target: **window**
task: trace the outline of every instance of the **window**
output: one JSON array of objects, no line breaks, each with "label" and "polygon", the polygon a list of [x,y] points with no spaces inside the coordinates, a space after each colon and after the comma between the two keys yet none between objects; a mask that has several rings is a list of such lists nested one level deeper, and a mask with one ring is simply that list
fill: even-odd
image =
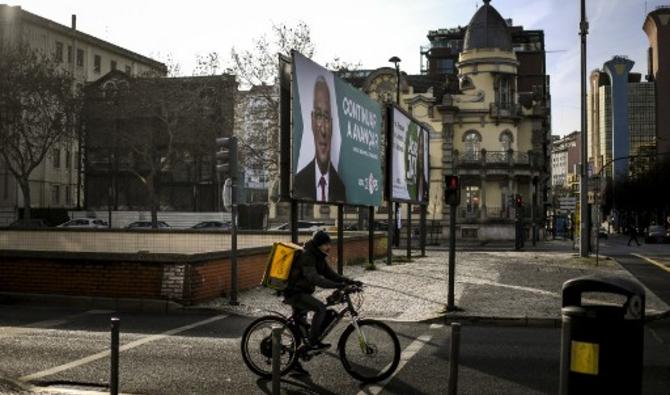
[{"label": "window", "polygon": [[496,101],[499,107],[505,109],[510,108],[512,103],[512,90],[513,90],[511,77],[507,76],[500,76],[496,83]]},{"label": "window", "polygon": [[55,60],[60,63],[62,63],[64,59],[63,44],[63,43],[56,41]]},{"label": "window", "polygon": [[437,65],[438,67],[438,72],[441,73],[449,74],[453,74],[454,70],[454,60],[452,59],[438,59]]},{"label": "window", "polygon": [[466,204],[466,209],[468,213],[473,213],[479,210],[480,204],[480,190],[479,186],[465,186]]},{"label": "window", "polygon": [[131,66],[127,65],[125,67],[125,73],[129,75],[131,74],[132,70]]},{"label": "window", "polygon": [[513,135],[511,131],[507,130],[506,130],[501,133],[500,137],[501,147],[502,145],[502,150],[506,152],[512,149]]},{"label": "window", "polygon": [[481,135],[476,131],[467,131],[463,138],[464,146],[464,151],[465,159],[469,159],[474,160],[479,159],[480,154],[481,150],[480,147],[481,139]]},{"label": "window", "polygon": [[8,199],[9,195],[9,173],[6,171],[5,171],[3,179],[3,199]]},{"label": "window", "polygon": [[76,65],[79,67],[83,67],[84,65],[84,50],[82,49],[77,49]]},{"label": "window", "polygon": [[69,206],[72,204],[71,194],[71,190],[70,186],[66,186],[65,189],[65,203],[68,207]]},{"label": "window", "polygon": [[73,61],[73,50],[72,46],[68,46],[67,49],[67,59],[68,63],[72,63]]},{"label": "window", "polygon": [[94,72],[100,73],[101,71],[101,59],[100,55],[94,55]]},{"label": "window", "polygon": [[52,188],[52,204],[55,205],[59,205],[60,203],[60,189],[58,185],[53,185]]},{"label": "window", "polygon": [[53,166],[55,168],[60,168],[60,151],[58,148],[54,148],[52,152]]},{"label": "window", "polygon": [[68,148],[65,152],[65,167],[66,169],[70,169],[72,167],[71,154],[70,150]]},{"label": "window", "polygon": [[110,63],[110,70],[113,71],[117,69],[117,62],[113,60]]}]

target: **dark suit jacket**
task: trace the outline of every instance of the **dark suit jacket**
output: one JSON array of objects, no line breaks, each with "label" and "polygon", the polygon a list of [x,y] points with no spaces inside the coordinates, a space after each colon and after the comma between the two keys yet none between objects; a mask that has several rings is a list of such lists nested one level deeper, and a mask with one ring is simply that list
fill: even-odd
[{"label": "dark suit jacket", "polygon": [[[293,197],[297,199],[302,199],[316,201],[317,199],[315,179],[315,160],[313,160],[295,175],[293,186]],[[344,184],[335,170],[331,162],[329,172],[328,198],[329,202],[346,202],[346,193]]]}]

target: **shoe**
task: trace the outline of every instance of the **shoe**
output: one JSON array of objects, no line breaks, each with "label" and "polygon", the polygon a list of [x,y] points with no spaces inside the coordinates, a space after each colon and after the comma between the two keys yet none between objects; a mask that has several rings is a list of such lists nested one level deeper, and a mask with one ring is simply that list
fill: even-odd
[{"label": "shoe", "polygon": [[294,366],[292,368],[290,374],[296,376],[310,376],[310,373],[298,362],[296,362]]},{"label": "shoe", "polygon": [[310,348],[313,350],[323,350],[328,348],[332,345],[328,343],[324,343],[319,341],[320,342],[312,343],[310,344]]}]

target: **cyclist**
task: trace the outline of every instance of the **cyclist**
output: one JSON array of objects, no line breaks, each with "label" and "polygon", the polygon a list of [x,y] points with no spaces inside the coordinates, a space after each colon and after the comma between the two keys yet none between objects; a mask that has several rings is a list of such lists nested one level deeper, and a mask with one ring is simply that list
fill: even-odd
[{"label": "cyclist", "polygon": [[[351,284],[362,285],[360,281],[355,281],[339,275],[331,269],[326,259],[330,251],[331,239],[327,232],[320,230],[315,232],[311,240],[305,243],[302,254],[292,268],[288,286],[284,291],[284,301],[298,311],[314,311],[309,337],[309,347],[315,350],[327,349],[330,345],[319,340],[323,323],[326,316],[326,305],[312,295],[315,290],[315,286],[322,288],[339,289]],[[294,370],[299,373],[308,374],[300,364],[296,364]]]}]

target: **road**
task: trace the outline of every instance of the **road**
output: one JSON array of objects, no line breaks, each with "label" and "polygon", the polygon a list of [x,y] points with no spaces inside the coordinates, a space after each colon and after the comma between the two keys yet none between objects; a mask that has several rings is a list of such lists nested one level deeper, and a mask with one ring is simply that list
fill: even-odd
[{"label": "road", "polygon": [[[163,314],[120,314],[121,326],[120,388],[123,393],[144,394],[270,394],[270,383],[258,379],[243,365],[239,350],[239,336],[251,319],[206,312]],[[103,393],[107,390],[110,361],[108,351],[110,340],[109,332],[111,312],[28,307],[16,305],[0,305],[0,375],[17,379],[49,389],[49,393],[65,393],[65,389],[77,389]],[[544,328],[484,327],[464,325],[462,331],[461,355],[459,374],[459,394],[552,394],[557,392],[560,348],[560,329]],[[335,354],[329,352],[304,365],[312,372],[311,378],[304,380],[287,377],[281,385],[290,394],[445,394],[448,375],[450,331],[448,327],[437,324],[419,323],[390,323],[399,336],[404,353],[400,368],[392,379],[381,386],[361,386],[344,373]],[[670,388],[670,326],[666,320],[651,324],[645,331],[645,394],[658,394]]]},{"label": "road", "polygon": [[645,244],[642,237],[640,237],[641,246],[634,245],[627,246],[628,236],[615,235],[605,241],[601,241],[600,252],[613,258],[626,269],[630,272],[665,303],[670,305],[670,244]]}]

